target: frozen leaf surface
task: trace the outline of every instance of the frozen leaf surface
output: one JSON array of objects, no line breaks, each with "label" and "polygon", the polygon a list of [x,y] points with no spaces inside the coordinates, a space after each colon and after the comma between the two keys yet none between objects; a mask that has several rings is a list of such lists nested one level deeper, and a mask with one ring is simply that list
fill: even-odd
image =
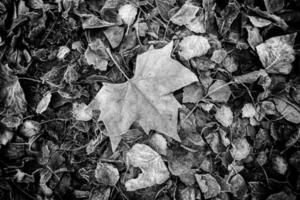
[{"label": "frozen leaf surface", "polygon": [[213,101],[218,102],[227,102],[229,99],[231,95],[231,91],[230,88],[227,83],[222,80],[217,80],[210,86],[208,92],[209,96]]},{"label": "frozen leaf surface", "polygon": [[245,159],[249,154],[251,149],[250,145],[246,139],[244,138],[238,138],[240,139],[235,139],[232,144],[233,148],[230,151],[231,154],[234,159],[239,161],[240,160]]},{"label": "frozen leaf surface", "polygon": [[51,100],[52,94],[51,92],[47,92],[41,100],[37,106],[36,111],[36,113],[40,114],[46,111],[48,107]]},{"label": "frozen leaf surface", "polygon": [[134,167],[139,167],[142,171],[138,178],[129,180],[125,183],[126,191],[133,191],[144,188],[153,186],[154,185],[164,183],[168,179],[170,174],[160,155],[148,146],[143,144],[135,144],[129,152],[127,153],[126,158],[128,164]]},{"label": "frozen leaf surface", "polygon": [[190,58],[201,56],[206,54],[210,48],[211,47],[208,41],[208,39],[202,36],[201,36],[191,35],[193,36],[188,36],[183,39],[179,44],[180,50],[179,54],[184,58],[187,60],[192,59]]},{"label": "frozen leaf surface", "polygon": [[118,171],[113,165],[105,163],[98,163],[95,172],[95,177],[97,181],[98,182],[104,185],[115,186],[118,181],[120,177],[119,178],[119,173]]},{"label": "frozen leaf surface", "polygon": [[222,104],[221,108],[218,108],[216,113],[215,116],[216,120],[222,124],[223,126],[227,127],[231,125],[233,121],[233,114],[230,108],[230,107],[223,105]]},{"label": "frozen leaf surface", "polygon": [[267,40],[263,43],[257,46],[256,47],[257,52],[261,61],[261,62],[268,73],[284,74],[288,74],[290,73],[292,69],[292,65],[291,64],[295,59],[295,53],[293,47],[294,42],[297,34],[295,32],[294,34],[290,34],[281,36],[274,37]]},{"label": "frozen leaf surface", "polygon": [[275,98],[274,101],[277,111],[287,120],[293,123],[298,124],[300,123],[300,110],[297,106],[289,104],[289,102],[283,100],[278,98]]},{"label": "frozen leaf surface", "polygon": [[119,13],[118,13],[120,17],[124,22],[126,24],[129,26],[131,26],[133,23],[136,17],[137,12],[137,8],[134,5],[130,4],[126,4],[122,6],[119,9]]},{"label": "frozen leaf surface", "polygon": [[188,2],[189,3],[185,3],[176,14],[171,17],[171,21],[175,24],[179,25],[180,26],[189,24],[196,16],[197,11],[198,13],[199,7],[197,6],[195,6]]},{"label": "frozen leaf surface", "polygon": [[137,57],[135,74],[133,78],[124,83],[118,84],[112,84],[104,83],[103,86],[96,96],[94,102],[99,105],[98,108],[101,112],[99,120],[103,120],[110,138],[113,150],[115,150],[119,143],[121,138],[121,134],[125,133],[129,129],[133,122],[138,122],[148,134],[150,130],[156,130],[179,141],[180,141],[177,131],[177,122],[178,110],[181,106],[173,96],[172,92],[192,83],[198,80],[194,74],[177,61],[170,58],[171,54],[173,43],[170,43],[163,48],[159,49],[151,49]]},{"label": "frozen leaf surface", "polygon": [[196,174],[195,176],[198,184],[203,194],[204,192],[204,197],[205,199],[209,199],[215,197],[221,192],[221,188],[220,186],[214,177],[209,174]]}]

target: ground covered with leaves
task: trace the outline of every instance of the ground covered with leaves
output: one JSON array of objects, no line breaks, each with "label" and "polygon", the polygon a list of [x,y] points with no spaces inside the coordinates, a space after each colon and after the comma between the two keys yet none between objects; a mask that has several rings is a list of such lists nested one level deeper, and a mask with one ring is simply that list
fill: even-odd
[{"label": "ground covered with leaves", "polygon": [[300,4],[298,0],[96,0],[1,0],[0,5],[0,194],[0,200],[66,200],[70,199],[109,200],[155,199],[160,200],[199,200],[203,199],[226,200],[297,200],[300,194],[300,61],[299,56],[300,38],[297,34],[300,30]]}]

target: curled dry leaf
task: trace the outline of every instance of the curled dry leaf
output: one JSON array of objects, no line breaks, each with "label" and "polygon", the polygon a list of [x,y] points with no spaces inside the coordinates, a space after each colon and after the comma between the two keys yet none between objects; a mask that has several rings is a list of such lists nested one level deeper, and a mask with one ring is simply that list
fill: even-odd
[{"label": "curled dry leaf", "polygon": [[159,154],[152,149],[148,146],[143,144],[135,144],[126,155],[126,159],[128,164],[134,167],[139,167],[143,172],[139,174],[138,178],[129,180],[125,182],[125,186],[127,191],[133,191],[144,188],[154,186],[152,185],[160,184],[164,183],[169,177],[169,172],[162,159]]},{"label": "curled dry leaf", "polygon": [[208,39],[202,36],[191,35],[184,38],[179,44],[180,49],[179,54],[181,56],[185,59],[188,60],[192,58],[201,56],[206,54],[210,48],[211,47],[208,41]]},{"label": "curled dry leaf", "polygon": [[118,84],[111,84],[105,83],[94,99],[98,102],[98,108],[101,112],[99,120],[103,121],[105,125],[114,151],[116,149],[121,139],[120,135],[124,133],[129,129],[133,122],[138,122],[148,135],[150,130],[156,130],[179,141],[181,141],[177,133],[177,122],[178,110],[181,106],[173,96],[172,92],[198,80],[195,75],[176,60],[171,59],[171,53],[173,46],[172,42],[161,49],[151,49],[137,57],[135,74],[133,78],[124,83]]},{"label": "curled dry leaf", "polygon": [[209,174],[196,174],[195,177],[202,193],[204,193],[204,197],[205,199],[209,199],[215,197],[221,192],[221,188],[217,181],[214,177]]},{"label": "curled dry leaf", "polygon": [[215,102],[222,102],[226,103],[229,99],[231,95],[231,91],[230,88],[226,82],[222,80],[216,80],[209,88],[208,92],[208,96]]},{"label": "curled dry leaf", "polygon": [[52,94],[51,92],[47,92],[43,97],[38,104],[36,109],[36,113],[40,114],[46,111],[49,105],[51,100]]},{"label": "curled dry leaf", "polygon": [[257,52],[261,61],[261,62],[268,73],[284,74],[288,74],[290,73],[292,69],[292,65],[291,64],[295,59],[295,53],[293,47],[294,42],[297,34],[295,32],[294,34],[290,34],[281,36],[274,37],[267,40],[263,43],[257,46],[256,47]]},{"label": "curled dry leaf", "polygon": [[300,110],[298,106],[290,104],[288,101],[282,99],[276,98],[274,98],[274,102],[277,110],[285,119],[293,123],[298,124],[300,123]]},{"label": "curled dry leaf", "polygon": [[107,68],[108,60],[108,56],[105,50],[105,46],[101,40],[102,39],[96,39],[95,41],[91,42],[85,52],[85,57],[89,65],[93,65],[95,69],[99,69],[101,71],[105,71]]},{"label": "curled dry leaf", "polygon": [[131,4],[125,4],[119,8],[118,13],[120,17],[123,21],[123,22],[129,26],[131,26],[133,23],[135,19],[137,14],[137,10],[136,6],[135,6]]},{"label": "curled dry leaf", "polygon": [[215,115],[216,120],[222,124],[223,126],[228,127],[232,124],[233,120],[233,114],[230,107],[223,105],[222,104],[221,108],[217,108],[217,111]]},{"label": "curled dry leaf", "polygon": [[234,159],[238,161],[246,158],[249,154],[251,149],[250,145],[246,139],[244,138],[240,138],[233,140],[232,145],[232,149],[230,151],[231,155]]},{"label": "curled dry leaf", "polygon": [[113,165],[105,163],[98,162],[97,167],[95,171],[95,177],[98,183],[105,185],[114,186],[118,181],[120,177],[119,174],[119,172]]}]

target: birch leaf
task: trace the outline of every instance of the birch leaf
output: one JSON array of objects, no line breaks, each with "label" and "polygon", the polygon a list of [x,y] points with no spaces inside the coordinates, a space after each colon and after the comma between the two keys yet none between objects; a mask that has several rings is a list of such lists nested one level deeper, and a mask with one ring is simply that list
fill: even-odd
[{"label": "birch leaf", "polygon": [[171,53],[173,44],[172,42],[160,49],[151,49],[137,57],[135,73],[134,77],[124,83],[116,84],[103,83],[103,86],[96,96],[94,102],[98,103],[98,108],[101,112],[99,120],[103,121],[105,125],[112,144],[112,150],[116,149],[121,139],[121,134],[126,133],[130,127],[134,122],[138,122],[148,135],[150,130],[156,130],[179,141],[180,141],[177,131],[177,122],[178,110],[181,106],[176,100],[172,93],[177,90],[198,80],[194,74],[177,61],[171,58]]},{"label": "birch leaf", "polygon": [[229,86],[222,80],[217,80],[210,86],[208,92],[209,96],[213,101],[218,102],[227,102],[229,99],[231,95],[231,91]]},{"label": "birch leaf", "polygon": [[288,74],[290,73],[292,69],[292,65],[291,64],[295,59],[295,52],[293,48],[293,45],[297,34],[295,32],[294,34],[290,34],[281,36],[274,37],[267,40],[263,43],[257,46],[256,45],[256,49],[262,64],[268,73],[284,74]]},{"label": "birch leaf", "polygon": [[300,123],[300,109],[297,107],[293,107],[295,106],[291,105],[287,102],[283,100],[276,98],[275,97],[274,101],[276,108],[281,115],[287,120],[293,123],[298,124]]},{"label": "birch leaf", "polygon": [[209,199],[215,197],[221,192],[221,188],[220,186],[214,177],[209,174],[196,174],[195,176],[198,184],[203,194],[204,192],[204,197],[205,199]]},{"label": "birch leaf", "polygon": [[143,144],[135,144],[132,148],[126,155],[126,159],[128,164],[134,167],[139,167],[142,172],[136,179],[131,179],[124,183],[127,191],[133,191],[144,188],[153,186],[154,185],[163,183],[169,178],[170,174],[160,155],[148,146]]},{"label": "birch leaf", "polygon": [[231,125],[233,121],[233,114],[230,108],[231,107],[228,107],[224,105],[222,105],[221,108],[218,108],[216,113],[215,116],[215,117],[219,123],[220,122],[223,126],[227,127]]}]

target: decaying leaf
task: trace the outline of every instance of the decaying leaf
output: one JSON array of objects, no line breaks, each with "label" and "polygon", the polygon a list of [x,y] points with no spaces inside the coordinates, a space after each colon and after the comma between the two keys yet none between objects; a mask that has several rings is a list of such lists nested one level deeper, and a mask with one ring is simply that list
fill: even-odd
[{"label": "decaying leaf", "polygon": [[224,102],[226,103],[229,99],[231,95],[231,91],[230,88],[227,83],[222,80],[216,80],[209,88],[208,93],[210,98],[215,102]]},{"label": "decaying leaf", "polygon": [[112,48],[115,48],[119,46],[123,38],[124,32],[124,28],[119,26],[112,26],[114,27],[110,27],[103,31],[104,34],[108,40]]},{"label": "decaying leaf", "polygon": [[225,58],[227,55],[227,51],[224,49],[219,49],[214,51],[212,56],[211,59],[213,61],[216,63],[220,64]]},{"label": "decaying leaf", "polygon": [[139,174],[138,178],[129,180],[125,182],[125,186],[127,191],[133,191],[144,188],[153,186],[154,185],[164,183],[168,179],[170,175],[168,170],[159,154],[152,149],[148,146],[143,144],[135,144],[126,155],[126,160],[128,164],[134,167],[139,167],[143,172]]},{"label": "decaying leaf", "polygon": [[230,184],[231,191],[235,197],[237,197],[239,199],[243,199],[243,198],[246,194],[248,189],[247,186],[247,185],[244,179],[240,174],[237,174],[235,175],[231,178],[229,182]]},{"label": "decaying leaf", "polygon": [[7,66],[9,65],[0,65],[0,95],[1,105],[0,110],[1,116],[3,116],[7,117],[12,116],[21,115],[26,112],[27,108],[27,103],[25,97],[25,95],[17,77],[17,76],[13,75],[13,74],[12,70]]},{"label": "decaying leaf", "polygon": [[134,5],[130,4],[125,4],[119,8],[118,13],[120,17],[123,21],[123,22],[129,26],[131,26],[133,23],[136,17],[137,13],[137,9]]},{"label": "decaying leaf", "polygon": [[257,46],[256,47],[257,52],[265,70],[269,73],[284,74],[288,74],[290,73],[292,69],[292,65],[291,64],[295,59],[295,53],[293,47],[294,42],[297,34],[295,32],[294,34],[290,34],[281,36],[274,37],[267,40],[263,43]]},{"label": "decaying leaf", "polygon": [[300,108],[295,105],[289,104],[288,102],[278,98],[275,98],[274,101],[277,111],[287,120],[293,123],[298,124],[300,123]]},{"label": "decaying leaf", "polygon": [[105,185],[114,186],[118,181],[120,177],[119,176],[119,172],[113,165],[105,163],[98,162],[97,165],[97,167],[95,171],[95,177],[98,183]]},{"label": "decaying leaf", "polygon": [[176,3],[176,0],[155,0],[157,7],[158,10],[161,17],[166,21],[168,21],[170,17],[169,16],[169,11],[173,8],[175,3]]},{"label": "decaying leaf", "polygon": [[89,65],[93,65],[95,69],[99,69],[100,71],[104,71],[107,69],[108,59],[108,55],[107,55],[105,50],[105,46],[101,40],[102,39],[96,39],[95,41],[91,42],[85,52],[85,57]]},{"label": "decaying leaf", "polygon": [[36,109],[36,113],[40,114],[46,111],[49,105],[51,100],[52,94],[51,92],[47,92],[43,97],[38,104]]},{"label": "decaying leaf", "polygon": [[273,169],[278,173],[284,175],[286,172],[288,168],[288,165],[285,159],[281,156],[276,156],[272,159]]},{"label": "decaying leaf", "polygon": [[29,138],[35,135],[39,134],[39,132],[41,128],[41,124],[36,121],[31,120],[27,120],[21,125],[20,129],[20,133],[24,136]]},{"label": "decaying leaf", "polygon": [[125,133],[134,122],[138,122],[142,126],[146,133],[153,129],[163,133],[179,141],[180,141],[176,128],[177,122],[178,108],[181,107],[174,97],[172,92],[189,84],[198,80],[196,76],[177,61],[170,58],[173,44],[172,42],[161,49],[152,49],[137,57],[136,68],[134,77],[125,83],[119,84],[111,84],[105,83],[94,99],[100,104],[98,108],[101,112],[99,120],[103,121],[105,125],[114,151],[119,143],[121,138],[121,134]]},{"label": "decaying leaf", "polygon": [[203,194],[204,192],[204,197],[205,199],[209,199],[215,197],[221,192],[221,188],[220,186],[214,177],[209,174],[196,174],[195,176],[198,184]]},{"label": "decaying leaf", "polygon": [[210,48],[211,47],[208,41],[208,39],[202,36],[191,35],[184,38],[179,44],[180,49],[179,53],[184,59],[188,60],[194,57],[198,57],[206,54]]},{"label": "decaying leaf", "polygon": [[190,2],[188,2],[184,4],[176,14],[172,16],[170,20],[175,24],[179,25],[180,26],[186,25],[192,21],[196,16],[197,11],[198,13],[199,7],[197,6],[192,5]]},{"label": "decaying leaf", "polygon": [[222,104],[221,108],[217,108],[217,111],[215,115],[216,120],[222,124],[223,126],[227,127],[231,125],[233,121],[233,114],[230,108],[230,107],[223,105]]},{"label": "decaying leaf", "polygon": [[231,155],[234,159],[239,161],[240,160],[245,159],[249,154],[251,149],[250,145],[246,139],[244,138],[239,138],[234,140],[233,139],[232,145],[232,149],[230,151]]},{"label": "decaying leaf", "polygon": [[184,86],[183,93],[183,98],[182,102],[185,103],[196,103],[199,99],[203,97],[203,93],[204,93],[203,89],[200,83],[198,82],[191,84],[185,87]]}]

